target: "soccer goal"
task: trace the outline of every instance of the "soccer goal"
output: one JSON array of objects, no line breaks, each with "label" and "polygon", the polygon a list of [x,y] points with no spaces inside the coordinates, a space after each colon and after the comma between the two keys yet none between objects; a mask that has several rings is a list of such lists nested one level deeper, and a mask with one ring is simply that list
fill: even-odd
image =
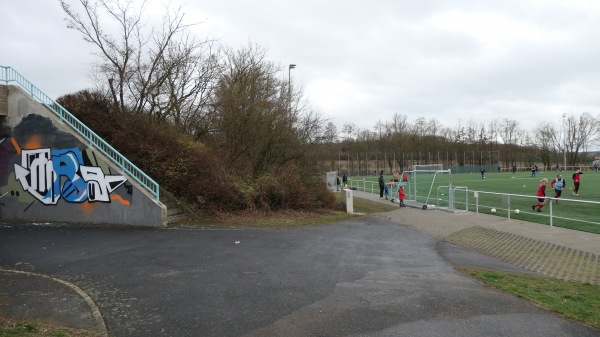
[{"label": "soccer goal", "polygon": [[444,170],[442,164],[434,164],[432,165],[414,165],[410,174],[412,182],[410,185],[411,191],[410,196],[415,202],[424,204],[424,209],[429,207],[429,205],[435,205],[436,201],[433,200],[437,193],[439,187],[444,186],[452,186],[451,173],[451,169]]}]

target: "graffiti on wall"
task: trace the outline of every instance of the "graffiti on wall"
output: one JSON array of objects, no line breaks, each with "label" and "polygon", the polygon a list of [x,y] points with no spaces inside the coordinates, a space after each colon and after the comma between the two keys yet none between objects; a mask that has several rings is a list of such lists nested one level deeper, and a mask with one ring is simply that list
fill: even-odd
[{"label": "graffiti on wall", "polygon": [[11,145],[14,145],[15,141],[14,139],[8,136],[0,136],[0,176],[4,175],[9,165]]},{"label": "graffiti on wall", "polygon": [[105,174],[101,168],[96,166],[85,165],[82,153],[76,148],[70,148],[55,150],[48,148],[38,148],[40,149],[21,150],[21,164],[15,163],[14,168],[15,179],[20,183],[22,188],[36,199],[46,205],[56,205],[61,198],[70,203],[97,202],[111,202],[110,194],[127,180],[123,175]]}]

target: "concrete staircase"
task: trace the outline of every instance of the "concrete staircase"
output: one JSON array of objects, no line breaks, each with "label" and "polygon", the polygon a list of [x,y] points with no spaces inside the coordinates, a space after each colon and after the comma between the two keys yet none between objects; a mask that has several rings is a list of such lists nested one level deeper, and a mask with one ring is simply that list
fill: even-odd
[{"label": "concrete staircase", "polygon": [[178,202],[169,201],[167,202],[163,202],[167,207],[167,225],[175,224],[183,221],[187,221],[191,220],[191,218],[180,205]]},{"label": "concrete staircase", "polygon": [[161,190],[161,201],[167,208],[167,226],[187,221],[199,218],[192,210],[183,203],[179,201],[169,192],[163,188]]}]

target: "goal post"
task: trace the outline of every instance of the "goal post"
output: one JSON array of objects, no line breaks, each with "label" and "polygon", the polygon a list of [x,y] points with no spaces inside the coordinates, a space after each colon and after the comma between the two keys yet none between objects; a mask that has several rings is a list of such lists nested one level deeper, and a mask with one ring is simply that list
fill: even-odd
[{"label": "goal post", "polygon": [[439,186],[452,186],[451,174],[451,170],[449,169],[444,170],[442,164],[434,164],[430,165],[414,165],[412,171],[410,171],[412,177],[411,192],[410,194],[413,200],[420,203],[429,204],[432,197],[432,192],[435,195]]}]

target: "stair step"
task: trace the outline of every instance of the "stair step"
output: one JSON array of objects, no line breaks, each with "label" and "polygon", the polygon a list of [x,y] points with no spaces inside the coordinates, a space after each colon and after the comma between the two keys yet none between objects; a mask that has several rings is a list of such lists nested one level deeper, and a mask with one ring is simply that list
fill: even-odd
[{"label": "stair step", "polygon": [[167,215],[169,216],[181,214],[185,214],[184,210],[178,207],[174,207],[170,208],[171,207],[167,208]]},{"label": "stair step", "polygon": [[190,218],[187,214],[183,213],[181,214],[179,214],[167,217],[167,223],[170,224],[177,223],[177,222],[190,220]]}]

